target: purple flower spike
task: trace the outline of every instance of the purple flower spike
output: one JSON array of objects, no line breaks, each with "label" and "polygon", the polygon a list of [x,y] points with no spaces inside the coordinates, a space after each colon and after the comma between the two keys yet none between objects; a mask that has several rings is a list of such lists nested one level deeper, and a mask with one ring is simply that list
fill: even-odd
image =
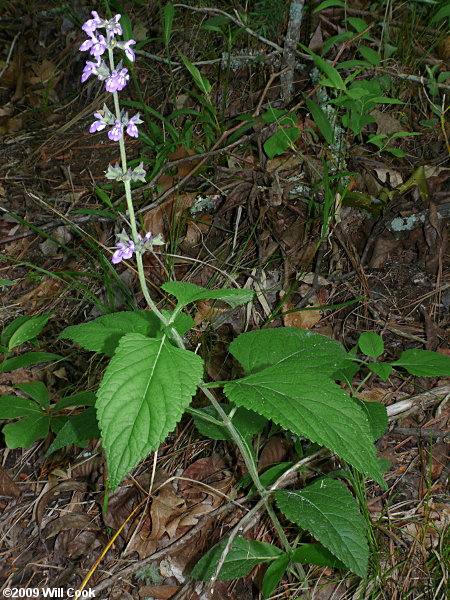
[{"label": "purple flower spike", "polygon": [[127,246],[123,243],[119,242],[116,247],[119,248],[114,253],[111,260],[112,264],[117,264],[124,260],[129,260],[133,255],[135,249],[134,244],[130,239]]},{"label": "purple flower spike", "polygon": [[137,114],[129,120],[126,131],[127,131],[127,134],[131,137],[138,137],[138,130],[136,126],[136,122],[141,122],[139,118],[139,114]]},{"label": "purple flower spike", "polygon": [[114,125],[108,133],[108,137],[113,141],[118,141],[121,139],[122,135],[122,127],[121,122],[122,121],[116,120]]},{"label": "purple flower spike", "polygon": [[124,43],[123,43],[122,47],[127,57],[131,62],[135,62],[135,54],[133,50],[130,46],[136,44],[136,41],[132,40],[130,40]]},{"label": "purple flower spike", "polygon": [[102,130],[106,127],[106,124],[101,113],[98,112],[93,114],[98,119],[93,123],[91,125],[89,130],[91,134]]},{"label": "purple flower spike", "polygon": [[102,21],[98,15],[99,14],[95,11],[91,11],[91,15],[92,14],[94,18],[87,21],[82,25],[82,29],[89,35],[95,31]]}]

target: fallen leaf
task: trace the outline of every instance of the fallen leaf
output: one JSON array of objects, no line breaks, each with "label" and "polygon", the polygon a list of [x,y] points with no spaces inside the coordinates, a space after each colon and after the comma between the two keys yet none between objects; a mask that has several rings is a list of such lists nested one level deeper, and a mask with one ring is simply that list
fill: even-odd
[{"label": "fallen leaf", "polygon": [[18,497],[22,494],[21,490],[11,478],[8,474],[6,470],[0,465],[0,496]]}]

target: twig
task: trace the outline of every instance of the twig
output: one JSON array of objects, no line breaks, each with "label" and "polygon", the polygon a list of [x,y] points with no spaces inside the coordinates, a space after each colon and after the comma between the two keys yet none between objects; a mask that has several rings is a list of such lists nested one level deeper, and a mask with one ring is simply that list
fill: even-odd
[{"label": "twig", "polygon": [[13,39],[4,65],[1,71],[0,72],[0,79],[8,68],[11,58],[15,44],[17,40],[21,34],[21,32],[18,32]]},{"label": "twig", "polygon": [[213,8],[199,8],[190,6],[183,4],[174,4],[174,7],[184,8],[195,12],[199,12],[205,14],[212,14],[224,16],[241,28],[247,33],[253,37],[266,44],[272,47],[282,54],[283,48],[274,42],[255,32],[244,24],[237,12],[237,17],[234,17],[228,13],[222,10]]},{"label": "twig", "polygon": [[450,431],[446,431],[438,430],[431,428],[419,428],[398,427],[389,432],[391,434],[395,434],[407,436],[411,436],[419,438],[425,440],[429,440],[431,439],[436,442],[445,442],[450,443]]},{"label": "twig", "polygon": [[297,44],[300,37],[300,30],[302,21],[302,17],[304,5],[304,0],[292,0],[290,8],[289,19],[285,41],[283,56],[283,66],[287,67],[287,71],[283,74],[281,79],[283,98],[286,103],[290,103],[293,95],[293,84]]},{"label": "twig", "polygon": [[450,396],[450,384],[439,386],[423,393],[398,402],[387,407],[387,412],[389,420],[392,421],[405,416],[405,413],[409,411],[415,411],[426,408],[443,400],[447,401]]}]

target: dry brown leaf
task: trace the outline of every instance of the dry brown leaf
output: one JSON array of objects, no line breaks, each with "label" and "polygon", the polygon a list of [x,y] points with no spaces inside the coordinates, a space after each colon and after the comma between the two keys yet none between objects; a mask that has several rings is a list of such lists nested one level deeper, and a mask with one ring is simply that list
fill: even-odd
[{"label": "dry brown leaf", "polygon": [[[283,303],[281,310],[283,315],[282,318],[284,326],[289,327],[294,327],[302,329],[310,329],[320,321],[322,317],[320,310],[305,310],[295,311],[295,307],[289,298],[288,300]],[[282,299],[286,292],[280,292],[280,299]],[[288,312],[293,310],[296,312]]]},{"label": "dry brown leaf", "polygon": [[172,585],[147,585],[139,588],[139,596],[144,597],[152,597],[157,599],[166,600],[172,597],[180,588],[180,586]]},{"label": "dry brown leaf", "polygon": [[15,497],[19,497],[22,492],[21,490],[11,478],[8,474],[6,470],[0,465],[0,495],[4,496]]},{"label": "dry brown leaf", "polygon": [[202,215],[202,222],[188,220],[186,234],[184,239],[184,243],[192,247],[197,245],[200,241],[202,237],[208,233],[211,224],[213,220],[213,215]]},{"label": "dry brown leaf", "polygon": [[377,109],[375,109],[370,113],[375,119],[377,126],[377,134],[388,135],[388,136],[392,135],[401,131],[405,131],[405,125],[403,124],[397,119],[393,117],[387,112],[383,112]]},{"label": "dry brown leaf", "polygon": [[[222,475],[225,469],[225,465],[222,459],[217,456],[212,456],[199,459],[187,467],[183,473],[182,477],[196,481],[203,482],[212,487],[215,487],[216,483],[222,479]],[[181,479],[179,485],[179,492],[188,500],[198,500],[203,498],[208,492],[207,488],[201,485],[196,486],[195,483]]]},{"label": "dry brown leaf", "polygon": [[150,512],[152,524],[152,528],[149,538],[155,540],[159,540],[166,532],[170,538],[174,537],[179,522],[184,515],[186,507],[184,499],[178,496],[171,485],[166,485],[158,491],[158,495],[153,499]]},{"label": "dry brown leaf", "polygon": [[369,267],[372,269],[380,269],[384,267],[389,257],[398,246],[399,248],[400,242],[393,238],[385,237],[381,237],[376,240],[374,247],[372,256],[369,263]]},{"label": "dry brown leaf", "polygon": [[213,321],[216,316],[226,313],[229,309],[221,307],[212,306],[213,302],[211,301],[202,300],[197,302],[197,311],[194,316],[194,322],[196,326],[200,325],[204,321]]},{"label": "dry brown leaf", "polygon": [[260,454],[258,465],[259,472],[263,472],[270,466],[284,461],[287,456],[291,444],[285,437],[273,436],[268,440]]},{"label": "dry brown leaf", "polygon": [[143,223],[146,231],[150,231],[155,236],[161,234],[165,240],[168,236],[170,225],[175,217],[179,218],[184,213],[191,207],[197,194],[193,192],[180,194],[170,198],[160,205],[146,212],[143,217]]},{"label": "dry brown leaf", "polygon": [[61,516],[49,522],[42,530],[42,536],[46,539],[56,536],[61,531],[71,529],[75,529],[97,531],[98,527],[93,522],[91,517],[83,513],[69,513]]}]

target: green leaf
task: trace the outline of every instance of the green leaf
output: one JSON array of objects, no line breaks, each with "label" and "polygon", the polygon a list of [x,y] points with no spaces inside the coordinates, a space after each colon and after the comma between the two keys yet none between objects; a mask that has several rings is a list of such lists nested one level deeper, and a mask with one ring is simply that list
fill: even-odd
[{"label": "green leaf", "polygon": [[450,4],[446,4],[440,8],[433,16],[431,19],[430,24],[435,22],[436,21],[442,20],[447,18],[450,17]]},{"label": "green leaf", "polygon": [[307,369],[309,364],[313,360],[315,367],[323,374],[329,375],[334,372],[337,367],[344,365],[348,354],[340,343],[325,336],[301,329],[289,327],[257,330],[239,335],[230,345],[230,351],[233,355],[243,366],[246,374],[252,374],[274,365],[292,360],[301,360]]},{"label": "green leaf", "polygon": [[[174,322],[168,327],[168,331],[163,331],[169,334],[173,326],[176,330],[182,338],[195,324],[195,323],[192,317],[182,312],[181,312],[176,315]],[[173,311],[161,310],[162,314],[170,321]]]},{"label": "green leaf", "polygon": [[[237,537],[233,540],[231,548],[219,573],[218,580],[224,581],[241,578],[245,576],[257,565],[263,562],[272,562],[280,556],[284,554],[280,549],[270,544],[246,539],[242,537]],[[208,581],[214,573],[218,562],[226,545],[227,541],[223,540],[206,553],[195,566],[191,574],[194,579]]]},{"label": "green leaf", "polygon": [[55,439],[48,449],[45,455],[47,457],[54,452],[71,444],[82,445],[90,439],[96,439],[100,438],[100,433],[98,427],[95,408],[92,407],[74,416],[69,417],[67,421],[59,431]]},{"label": "green leaf", "polygon": [[367,365],[370,371],[374,373],[384,381],[387,381],[391,373],[392,369],[392,365],[386,363],[380,362],[372,363]]},{"label": "green leaf", "polygon": [[358,503],[343,483],[337,480],[329,479],[322,479],[299,491],[289,491],[285,490],[275,492],[277,506],[286,517],[303,529],[307,530],[340,560],[352,572],[362,577],[366,577],[369,551],[366,535],[366,523],[359,511]]},{"label": "green leaf", "polygon": [[291,555],[291,561],[303,564],[310,564],[318,566],[329,566],[335,568],[345,568],[345,565],[320,543],[308,543],[307,544],[303,544],[294,550]]},{"label": "green leaf", "polygon": [[368,331],[361,334],[359,338],[358,343],[360,350],[366,355],[374,359],[378,358],[384,351],[384,343],[382,339],[379,335],[372,331]]},{"label": "green leaf", "polygon": [[15,281],[8,280],[6,279],[0,278],[0,287],[5,286],[15,285]]},{"label": "green leaf", "polygon": [[207,94],[211,91],[211,85],[207,78],[203,77],[197,67],[190,62],[180,51],[179,53],[181,58],[184,64],[190,73],[194,81],[202,93]]},{"label": "green leaf", "polygon": [[173,18],[174,16],[174,8],[173,4],[169,2],[164,8],[163,31],[164,36],[164,40],[166,44],[169,42],[171,35]]},{"label": "green leaf", "polygon": [[269,598],[274,590],[280,582],[291,560],[289,554],[283,554],[269,565],[264,575],[262,586],[262,590],[263,598]]},{"label": "green leaf", "polygon": [[323,72],[328,78],[328,80],[322,82],[324,85],[345,91],[346,87],[338,70],[321,57],[312,52],[308,50],[308,51],[312,56],[315,64],[317,68]]},{"label": "green leaf", "polygon": [[40,382],[28,382],[30,383],[18,384],[15,387],[19,389],[39,403],[43,409],[48,409],[50,404],[50,400],[48,391],[44,383]]},{"label": "green leaf", "polygon": [[9,359],[0,365],[0,372],[10,372],[20,368],[22,368],[41,363],[59,360],[66,360],[56,354],[44,352],[28,352],[28,353]]},{"label": "green leaf", "polygon": [[397,148],[387,147],[383,149],[384,151],[389,153],[398,158],[401,158],[405,156],[406,155],[404,151]]},{"label": "green leaf", "polygon": [[348,353],[342,367],[337,369],[332,375],[332,379],[339,381],[344,381],[350,384],[355,374],[359,371],[361,367],[360,363],[355,361],[357,354],[358,347],[356,344]]},{"label": "green leaf", "polygon": [[336,7],[334,6],[346,8],[345,7],[345,3],[340,0],[325,0],[325,1],[321,3],[318,7],[313,10],[313,14],[314,14],[329,7]]},{"label": "green leaf", "polygon": [[298,138],[300,134],[299,128],[284,128],[278,130],[265,141],[263,145],[264,151],[270,160],[275,156],[284,154],[288,148],[292,147],[292,146]]},{"label": "green leaf", "polygon": [[121,337],[115,354],[106,370],[98,392],[96,407],[97,415],[108,465],[111,487],[115,489],[124,476],[152,451],[157,449],[169,432],[173,430],[191,401],[202,378],[203,364],[200,357],[189,351],[172,346],[165,335],[162,339],[151,339],[137,333],[131,333]]},{"label": "green leaf", "polygon": [[101,200],[114,211],[114,206],[111,201],[109,196],[108,195],[104,190],[97,186],[94,186],[95,191],[100,200]]},{"label": "green leaf", "polygon": [[207,299],[217,299],[225,302],[234,307],[244,304],[250,301],[254,298],[254,292],[249,290],[231,289],[221,289],[209,290],[188,282],[178,282],[173,281],[165,283],[161,286],[163,290],[173,295],[177,298],[179,306],[183,307],[198,300]]},{"label": "green leaf", "polygon": [[43,414],[43,412],[38,404],[28,398],[24,398],[19,396],[0,396],[0,419],[12,419],[26,416],[37,417]]},{"label": "green leaf", "polygon": [[92,406],[95,404],[96,396],[93,392],[87,391],[83,391],[61,399],[57,401],[55,405],[52,408],[52,412],[57,412],[62,410],[68,408],[83,406]]},{"label": "green leaf", "polygon": [[230,401],[239,406],[243,406],[260,414],[296,434],[327,447],[358,469],[361,473],[365,473],[384,486],[384,482],[376,460],[371,434],[364,411],[330,377],[343,363],[346,357],[345,350],[340,344],[322,336],[293,328],[254,331],[240,335],[230,346],[230,351],[242,364],[249,376],[225,384],[224,392]]},{"label": "green leaf", "polygon": [[12,449],[21,447],[26,448],[30,446],[38,439],[42,439],[47,437],[49,428],[50,418],[49,416],[41,412],[33,417],[26,417],[14,423],[8,424],[3,427],[3,432],[7,446]]},{"label": "green leaf", "polygon": [[[15,328],[8,341],[3,343],[8,343],[9,351],[25,342],[33,339],[42,331],[51,315],[46,315],[39,317],[27,317],[21,322],[17,328]],[[7,327],[5,331],[9,331]]]},{"label": "green leaf", "polygon": [[334,133],[328,118],[321,108],[317,104],[311,100],[307,98],[306,103],[308,109],[311,113],[312,117],[328,144],[331,145],[334,143]]},{"label": "green leaf", "polygon": [[140,311],[119,312],[102,316],[90,322],[68,327],[60,334],[59,338],[68,339],[77,343],[85,349],[99,353],[103,353],[108,356],[112,356],[122,336],[128,333],[138,333],[150,337],[156,336],[160,327],[160,321],[153,312],[140,310]]},{"label": "green leaf", "polygon": [[[211,439],[222,440],[233,440],[225,425],[220,426],[201,418],[200,413],[211,416],[220,421],[220,417],[213,406],[208,406],[197,411],[192,415],[195,425],[201,434]],[[251,438],[254,435],[261,432],[267,422],[265,418],[254,412],[241,407],[237,409],[232,419],[232,423],[242,436]],[[227,415],[235,407],[229,404],[222,404],[221,407]]]},{"label": "green leaf", "polygon": [[385,433],[388,426],[388,417],[386,408],[382,403],[374,402],[364,401],[355,397],[354,399],[364,410],[367,416],[373,439],[375,441],[379,440],[383,435]]},{"label": "green leaf", "polygon": [[373,66],[379,66],[381,61],[381,58],[378,52],[369,47],[365,46],[360,46],[358,49],[359,52],[368,63]]},{"label": "green leaf", "polygon": [[408,371],[411,375],[429,377],[446,376],[450,376],[450,357],[442,354],[420,349],[405,350],[401,355],[400,359],[392,363],[392,366],[402,367]]},{"label": "green leaf", "polygon": [[287,114],[286,110],[278,109],[271,107],[261,116],[263,121],[268,124],[276,122],[281,126],[295,126],[297,122],[297,117],[295,113],[291,114]]}]

